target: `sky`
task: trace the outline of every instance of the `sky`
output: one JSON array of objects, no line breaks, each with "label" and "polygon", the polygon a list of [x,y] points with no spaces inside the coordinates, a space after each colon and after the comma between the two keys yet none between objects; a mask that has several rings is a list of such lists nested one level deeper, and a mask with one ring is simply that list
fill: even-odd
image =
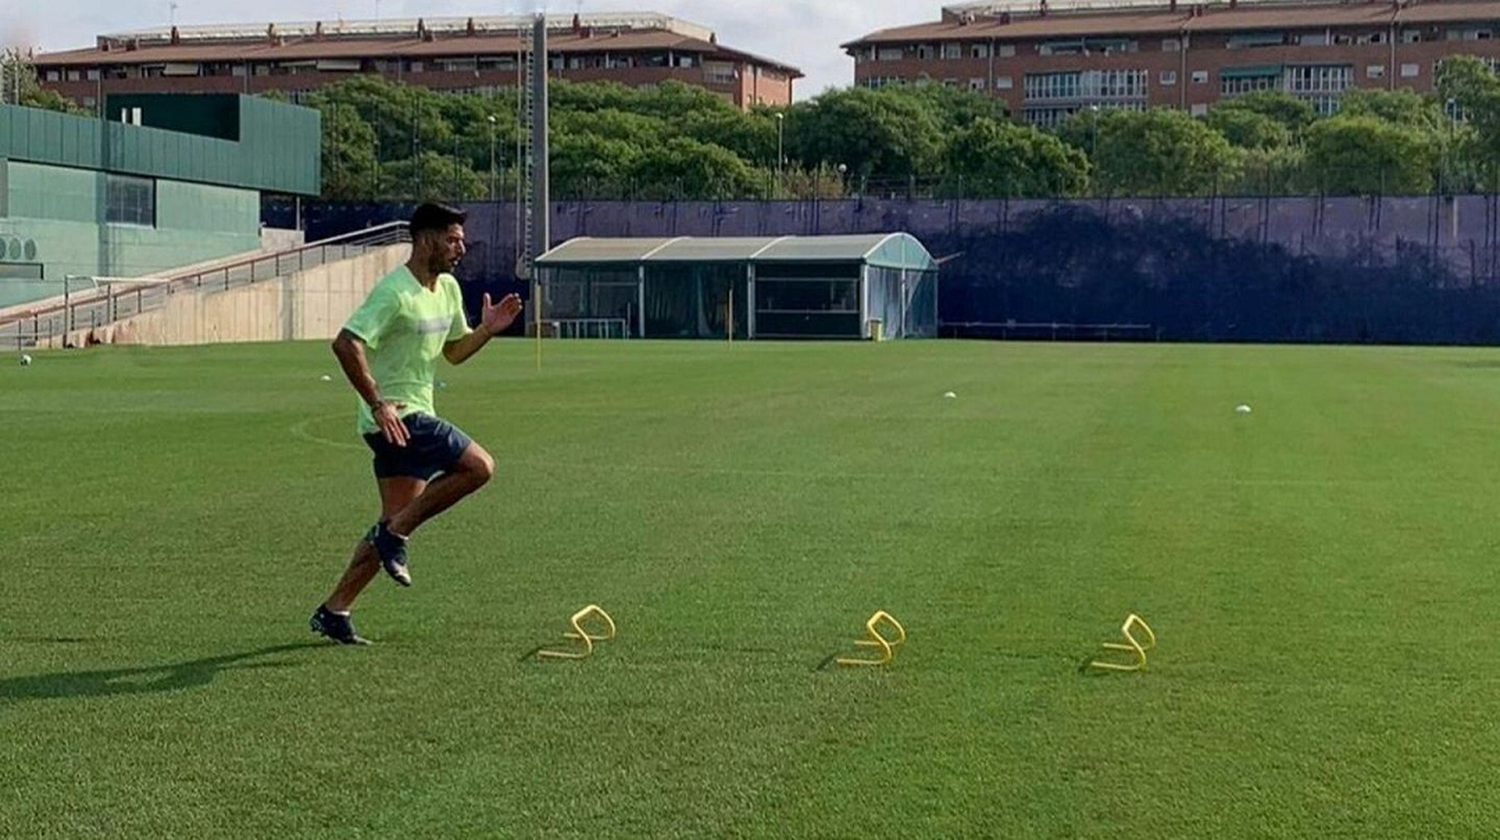
[{"label": "sky", "polygon": [[241,23],[289,21],[458,16],[529,13],[543,6],[552,14],[616,11],[656,11],[713,28],[722,44],[792,64],[807,74],[796,86],[797,99],[804,99],[830,87],[848,86],[853,80],[853,63],[837,45],[878,29],[938,20],[944,0],[753,0],[744,3],[725,0],[427,0],[193,0],[68,0],[50,3],[35,0],[0,0],[0,44],[32,46],[48,51],[92,46],[97,34],[168,25],[174,14],[178,24]]}]

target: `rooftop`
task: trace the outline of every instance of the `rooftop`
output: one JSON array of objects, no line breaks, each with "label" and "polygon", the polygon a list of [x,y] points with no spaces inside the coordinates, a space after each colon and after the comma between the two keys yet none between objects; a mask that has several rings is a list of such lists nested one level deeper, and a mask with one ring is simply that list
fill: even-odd
[{"label": "rooftop", "polygon": [[[37,66],[54,67],[177,62],[224,62],[329,59],[381,56],[423,58],[515,53],[528,47],[532,17],[510,16],[217,25],[158,28],[100,35],[95,46],[41,54],[32,59]],[[801,77],[799,69],[771,59],[719,45],[712,29],[657,13],[617,13],[592,15],[548,16],[549,53],[616,51],[671,50],[747,61]]]},{"label": "rooftop", "polygon": [[1204,32],[1275,28],[1312,28],[1334,26],[1387,26],[1392,24],[1500,20],[1500,0],[1404,0],[1399,6],[1389,2],[1345,2],[1318,0],[1205,0],[1201,2],[1158,0],[994,0],[945,7],[940,21],[880,30],[843,45],[847,49],[863,45],[925,41],[1035,38],[1039,37],[1181,32]]},{"label": "rooftop", "polygon": [[875,266],[916,270],[935,270],[936,262],[918,240],[905,232],[830,236],[626,238],[574,238],[552,249],[537,260],[538,265],[552,267],[585,265],[690,262],[835,262],[842,263],[859,262]]}]

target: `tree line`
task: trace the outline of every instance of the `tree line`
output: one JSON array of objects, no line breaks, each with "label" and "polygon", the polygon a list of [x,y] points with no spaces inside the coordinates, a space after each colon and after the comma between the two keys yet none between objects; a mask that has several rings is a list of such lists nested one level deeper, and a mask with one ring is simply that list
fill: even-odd
[{"label": "tree line", "polygon": [[[1050,130],[1021,124],[992,96],[937,84],[837,89],[784,108],[739,109],[709,91],[674,81],[639,89],[608,82],[552,82],[550,103],[551,183],[554,198],[662,200],[762,199],[889,195],[986,198],[1320,194],[1390,195],[1492,191],[1500,186],[1500,80],[1485,61],[1453,56],[1440,65],[1435,94],[1354,89],[1343,94],[1338,112],[1320,117],[1309,103],[1281,91],[1261,91],[1221,101],[1200,118],[1171,108],[1081,110]],[[451,94],[364,74],[308,93],[300,101],[322,113],[324,198],[339,200],[512,198],[517,193],[526,146],[515,89]],[[0,66],[25,105],[76,111],[76,106],[28,81],[15,86],[17,56]]]}]

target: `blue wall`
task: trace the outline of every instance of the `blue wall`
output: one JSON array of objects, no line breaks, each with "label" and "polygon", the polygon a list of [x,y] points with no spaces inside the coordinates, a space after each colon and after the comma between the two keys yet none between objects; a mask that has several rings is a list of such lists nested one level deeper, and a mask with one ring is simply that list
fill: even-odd
[{"label": "blue wall", "polygon": [[[1138,323],[1163,340],[1427,343],[1500,343],[1500,199],[1483,196],[1401,198],[1251,198],[1037,201],[613,202],[561,202],[552,206],[554,242],[577,235],[618,236],[827,234],[908,231],[941,260],[940,314],[944,322]],[[514,282],[515,206],[502,204],[468,204],[471,253],[461,271],[473,293],[524,288]],[[302,208],[310,241],[409,214],[410,205],[311,204]],[[291,205],[267,204],[263,211],[268,224],[291,226]]]}]

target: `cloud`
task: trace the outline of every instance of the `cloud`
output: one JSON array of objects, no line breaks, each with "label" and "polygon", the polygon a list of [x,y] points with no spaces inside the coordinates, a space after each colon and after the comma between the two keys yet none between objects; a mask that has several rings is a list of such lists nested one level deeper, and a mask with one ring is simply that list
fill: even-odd
[{"label": "cloud", "polygon": [[[779,2],[734,4],[696,0],[491,0],[262,0],[249,4],[236,0],[179,0],[175,18],[181,24],[201,24],[374,18],[378,10],[381,18],[528,13],[543,5],[552,13],[653,10],[714,28],[723,44],[797,66],[808,76],[797,85],[798,98],[814,95],[827,87],[848,86],[853,80],[853,61],[837,45],[880,28],[936,20],[944,0],[783,0]],[[20,1],[18,12],[6,11],[0,41],[52,50],[70,49],[92,45],[97,34],[167,25],[169,12],[167,0],[125,4],[116,0],[77,0],[45,6],[45,20],[41,18],[43,4]]]}]

